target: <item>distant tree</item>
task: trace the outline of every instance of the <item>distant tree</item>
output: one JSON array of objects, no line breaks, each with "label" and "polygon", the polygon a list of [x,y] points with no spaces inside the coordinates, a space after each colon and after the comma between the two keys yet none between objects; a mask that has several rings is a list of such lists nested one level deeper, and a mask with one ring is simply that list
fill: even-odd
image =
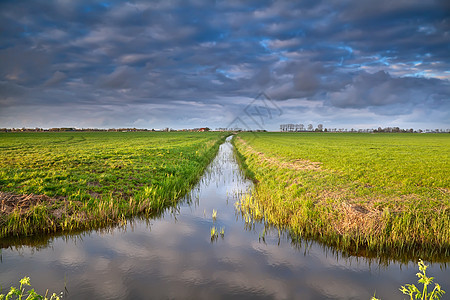
[{"label": "distant tree", "polygon": [[323,130],[323,124],[318,124],[317,129],[318,131],[322,132]]},{"label": "distant tree", "polygon": [[299,126],[299,130],[302,131],[304,130],[304,124],[301,124],[300,122]]},{"label": "distant tree", "polygon": [[307,126],[308,131],[313,131],[313,125],[312,124],[308,124],[308,128]]}]

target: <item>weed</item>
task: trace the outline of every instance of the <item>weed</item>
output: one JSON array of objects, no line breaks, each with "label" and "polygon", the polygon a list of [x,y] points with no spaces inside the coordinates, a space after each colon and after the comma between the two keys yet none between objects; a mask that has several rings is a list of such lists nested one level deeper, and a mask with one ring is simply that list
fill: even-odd
[{"label": "weed", "polygon": [[218,235],[218,232],[215,226],[211,227],[210,231],[211,239],[212,241],[216,239],[217,239]]},{"label": "weed", "polygon": [[[426,270],[428,266],[424,264],[424,262],[420,259],[418,264],[420,272],[416,274],[419,278],[418,283],[423,284],[423,290],[421,291],[413,284],[406,284],[405,286],[401,286],[400,291],[404,294],[410,296],[410,300],[416,299],[425,300],[439,300],[444,293],[445,295],[445,291],[441,289],[440,285],[436,283],[434,289],[428,294],[428,286],[432,283],[434,278],[426,276]],[[374,296],[370,300],[380,300]]]},{"label": "weed", "polygon": [[223,239],[224,235],[224,230],[223,226],[219,231],[214,225],[210,230],[211,241],[216,241],[219,236],[220,235]]},{"label": "weed", "polygon": [[46,300],[60,300],[60,298],[57,294],[53,293],[50,297],[50,298],[47,297],[48,293],[48,289],[45,295],[43,296],[36,293],[33,289],[26,291],[25,290],[25,286],[31,287],[30,279],[29,277],[25,277],[20,280],[20,286],[18,289],[14,286],[10,287],[10,291],[5,295],[6,294],[0,294],[0,300],[16,300],[14,299],[20,300],[23,298],[27,300],[39,300],[37,299]]},{"label": "weed", "polygon": [[428,286],[432,284],[434,278],[426,276],[426,270],[428,266],[424,264],[424,263],[421,259],[418,264],[420,272],[416,274],[419,279],[417,282],[423,284],[423,290],[421,291],[413,284],[407,284],[399,289],[404,295],[409,295],[411,300],[413,299],[432,300],[438,300],[446,292],[441,289],[440,285],[436,283],[434,289],[430,292],[428,292]]}]

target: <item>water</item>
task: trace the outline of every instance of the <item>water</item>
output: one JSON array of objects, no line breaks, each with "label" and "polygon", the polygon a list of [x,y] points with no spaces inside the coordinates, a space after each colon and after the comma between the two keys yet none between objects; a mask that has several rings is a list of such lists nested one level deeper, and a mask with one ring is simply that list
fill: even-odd
[{"label": "water", "polygon": [[[322,247],[316,243],[294,245],[286,235],[275,230],[270,230],[262,241],[263,224],[247,225],[233,207],[239,194],[248,192],[253,184],[244,177],[235,160],[231,144],[227,142],[221,146],[218,154],[199,183],[180,205],[165,212],[161,217],[147,221],[137,220],[123,228],[89,232],[77,236],[53,238],[43,247],[12,247],[1,250],[0,283],[4,288],[16,284],[24,276],[30,276],[33,287],[41,294],[47,290],[64,293],[64,299],[275,299],[369,299],[376,291],[376,297],[384,299],[406,299],[397,289],[407,283],[418,283],[415,275],[418,271],[416,262],[400,265],[394,262],[387,266],[368,259],[353,257],[344,257],[337,252]],[[442,264],[434,264],[426,270],[447,292],[447,299],[450,292],[450,271]],[[224,236],[212,242],[209,230],[213,226],[224,229]],[[213,209],[217,211],[217,220],[213,222],[212,215]]]}]

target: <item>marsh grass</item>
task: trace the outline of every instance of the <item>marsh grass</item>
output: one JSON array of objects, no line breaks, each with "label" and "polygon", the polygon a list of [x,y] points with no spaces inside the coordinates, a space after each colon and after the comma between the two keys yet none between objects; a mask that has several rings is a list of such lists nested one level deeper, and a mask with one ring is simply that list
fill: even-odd
[{"label": "marsh grass", "polygon": [[[214,156],[225,137],[224,133],[103,133],[33,133],[1,134],[0,141],[0,191],[26,196],[46,195],[45,201],[37,201],[24,208],[18,205],[9,210],[3,209],[0,213],[0,237],[14,236],[27,236],[39,233],[49,233],[59,231],[69,232],[107,226],[111,224],[124,225],[131,216],[150,216],[173,204],[190,190],[200,177],[208,164]],[[5,208],[5,200],[0,207]]]},{"label": "marsh grass", "polygon": [[[244,197],[236,205],[243,212],[245,220],[261,219],[275,227],[288,229],[293,237],[311,238],[353,254],[373,256],[386,255],[393,257],[421,257],[432,260],[436,256],[450,257],[450,207],[449,176],[443,176],[449,169],[450,137],[431,135],[427,136],[411,135],[321,134],[261,134],[258,139],[247,139],[245,132],[233,140],[241,166],[246,169],[246,173],[257,183],[251,196]],[[380,149],[375,154],[373,148]]]}]

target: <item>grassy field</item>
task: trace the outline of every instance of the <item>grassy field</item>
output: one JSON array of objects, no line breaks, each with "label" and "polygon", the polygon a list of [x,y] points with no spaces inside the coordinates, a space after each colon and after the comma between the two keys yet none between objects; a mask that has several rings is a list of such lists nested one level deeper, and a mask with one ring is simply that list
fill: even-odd
[{"label": "grassy field", "polygon": [[84,229],[116,223],[125,222],[128,217],[140,214],[151,214],[174,202],[187,192],[198,179],[213,156],[226,135],[217,133],[113,132],[84,132],[48,133],[0,133],[0,196],[1,200],[0,219],[0,237],[11,235],[29,235],[41,232],[67,231]]},{"label": "grassy field", "polygon": [[274,226],[288,227],[294,235],[317,239],[329,245],[333,245],[352,253],[358,252],[367,255],[391,254],[398,257],[405,253],[422,258],[428,258],[438,255],[450,256],[450,134],[374,134],[294,133],[242,133],[234,140],[242,165],[250,176],[258,182],[253,196],[242,199],[238,205],[243,212],[255,218],[263,218]]}]

